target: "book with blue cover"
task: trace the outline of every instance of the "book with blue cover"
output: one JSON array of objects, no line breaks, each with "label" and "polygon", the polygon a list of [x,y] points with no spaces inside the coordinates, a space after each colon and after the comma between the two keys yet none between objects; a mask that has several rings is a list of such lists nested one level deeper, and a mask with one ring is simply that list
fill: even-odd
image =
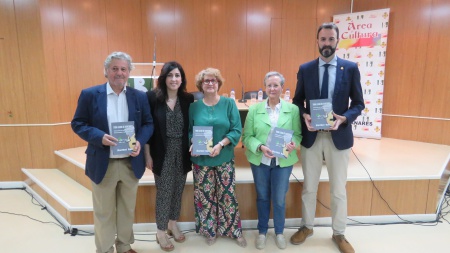
[{"label": "book with blue cover", "polygon": [[111,131],[112,131],[111,135],[117,139],[118,139],[117,146],[111,146],[112,151],[114,155],[132,154],[133,150],[136,143],[135,132],[134,121],[129,121],[127,122],[115,122],[111,123]]},{"label": "book with blue cover", "polygon": [[319,130],[328,129],[334,125],[334,121],[332,103],[331,99],[317,99],[315,100],[310,100],[310,113],[312,126],[317,130]]},{"label": "book with blue cover", "polygon": [[193,126],[193,132],[192,143],[193,145],[192,150],[192,154],[195,155],[207,155],[211,154],[213,146],[213,127],[211,126]]},{"label": "book with blue cover", "polygon": [[292,142],[292,139],[294,131],[292,130],[275,127],[271,131],[269,135],[268,140],[266,144],[272,152],[273,156],[281,158],[287,158],[289,154],[286,145]]}]

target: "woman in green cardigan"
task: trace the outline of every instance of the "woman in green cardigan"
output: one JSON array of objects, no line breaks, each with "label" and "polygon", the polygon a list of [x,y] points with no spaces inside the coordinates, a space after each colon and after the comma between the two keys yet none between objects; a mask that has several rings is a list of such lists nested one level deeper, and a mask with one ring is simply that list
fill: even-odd
[{"label": "woman in green cardigan", "polygon": [[227,236],[236,239],[239,246],[246,247],[246,242],[242,232],[240,216],[235,188],[234,148],[239,141],[242,129],[239,112],[234,100],[229,98],[220,96],[218,92],[224,81],[219,70],[212,68],[207,68],[199,73],[196,78],[196,85],[199,91],[204,92],[204,98],[191,104],[189,111],[189,133],[192,140],[193,126],[213,126],[213,146],[209,155],[191,156],[193,164],[194,194],[196,232],[205,236],[207,244],[211,245],[215,243],[217,236]]},{"label": "woman in green cardigan", "polygon": [[[246,118],[243,136],[243,142],[246,147],[246,155],[252,170],[257,196],[258,225],[259,235],[256,239],[256,248],[263,249],[266,243],[266,236],[270,214],[270,206],[272,200],[273,212],[274,228],[276,236],[275,241],[277,246],[281,249],[286,248],[286,241],[283,234],[285,221],[285,200],[289,185],[289,178],[291,174],[293,166],[298,160],[296,149],[300,144],[302,138],[299,114],[299,110],[297,106],[280,99],[285,79],[279,72],[268,72],[264,79],[264,85],[268,96],[267,100],[251,106]],[[278,158],[274,156],[271,149],[266,145],[271,132],[276,127],[291,130],[293,130],[292,140],[288,142],[285,148],[288,154],[286,158]]]}]

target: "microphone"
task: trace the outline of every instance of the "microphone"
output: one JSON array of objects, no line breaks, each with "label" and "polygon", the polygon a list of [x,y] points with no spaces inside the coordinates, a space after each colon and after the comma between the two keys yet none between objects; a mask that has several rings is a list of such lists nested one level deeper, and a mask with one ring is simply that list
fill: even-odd
[{"label": "microphone", "polygon": [[242,99],[238,100],[239,103],[246,103],[247,101],[244,97],[244,85],[241,79],[240,74],[238,74],[239,79],[241,84],[242,94]]}]

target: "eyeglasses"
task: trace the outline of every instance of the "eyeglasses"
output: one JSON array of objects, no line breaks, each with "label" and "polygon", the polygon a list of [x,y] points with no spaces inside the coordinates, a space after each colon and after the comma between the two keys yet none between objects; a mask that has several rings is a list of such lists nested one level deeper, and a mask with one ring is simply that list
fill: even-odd
[{"label": "eyeglasses", "polygon": [[210,84],[217,84],[218,81],[215,79],[207,80],[209,79],[205,80],[204,79],[203,84],[207,85]]}]

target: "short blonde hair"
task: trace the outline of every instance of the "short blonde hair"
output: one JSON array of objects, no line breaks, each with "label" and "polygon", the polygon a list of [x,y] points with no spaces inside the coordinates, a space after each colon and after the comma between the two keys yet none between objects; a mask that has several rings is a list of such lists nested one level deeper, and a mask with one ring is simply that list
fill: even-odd
[{"label": "short blonde hair", "polygon": [[218,89],[219,91],[224,82],[225,81],[221,74],[219,70],[214,68],[206,68],[198,73],[196,77],[196,85],[197,89],[201,92],[203,92],[202,85],[204,80],[204,76],[207,75],[212,75],[217,79],[218,83]]}]

